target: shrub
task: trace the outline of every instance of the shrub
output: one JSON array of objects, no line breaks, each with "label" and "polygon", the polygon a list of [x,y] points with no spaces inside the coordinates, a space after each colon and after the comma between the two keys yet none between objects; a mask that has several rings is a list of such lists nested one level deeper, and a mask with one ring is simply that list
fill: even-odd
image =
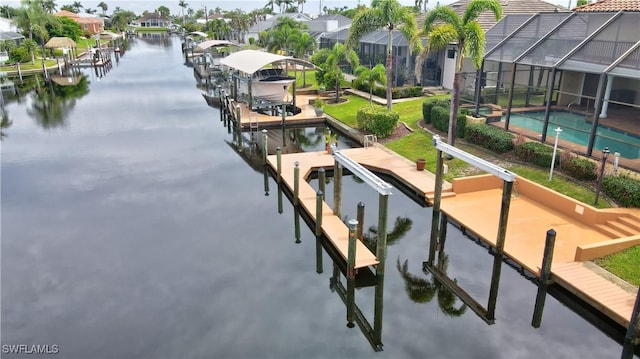
[{"label": "shrub", "polygon": [[[434,127],[439,130],[444,132],[448,132],[449,123],[450,109],[446,107],[435,105],[437,106],[432,107],[431,114],[431,121]],[[458,112],[457,120],[457,124],[455,136],[459,138],[464,137],[465,130],[466,126],[466,116]]]},{"label": "shrub", "polygon": [[624,176],[605,176],[602,182],[602,189],[604,193],[618,203],[620,206],[636,208],[640,207],[640,181]]},{"label": "shrub", "polygon": [[588,181],[595,180],[597,177],[595,170],[596,166],[594,162],[588,159],[579,157],[574,155],[568,156],[562,156],[561,169],[567,174],[579,180],[586,180]]},{"label": "shrub", "polygon": [[431,114],[431,109],[435,106],[440,106],[445,107],[449,106],[449,101],[445,100],[440,100],[428,99],[423,102],[422,109],[423,119],[426,125],[432,123]]},{"label": "shrub", "polygon": [[437,105],[432,107],[431,112],[431,122],[437,130],[444,131],[444,132],[448,131],[448,122],[449,112],[450,112],[448,108],[441,106]]},{"label": "shrub", "polygon": [[359,129],[370,132],[380,138],[388,137],[394,130],[398,124],[399,118],[399,114],[396,112],[390,111],[385,108],[373,106],[366,106],[359,109],[356,117]]},{"label": "shrub", "polygon": [[[553,154],[552,152],[552,148],[544,144],[539,142],[532,142],[526,142],[516,147],[514,152],[517,157],[526,162],[528,162],[541,167],[550,167]],[[556,165],[558,160],[558,156],[556,156]]]},{"label": "shrub", "polygon": [[494,126],[483,124],[473,124],[466,127],[464,136],[466,140],[497,153],[504,153],[513,149],[513,135],[510,133]]}]

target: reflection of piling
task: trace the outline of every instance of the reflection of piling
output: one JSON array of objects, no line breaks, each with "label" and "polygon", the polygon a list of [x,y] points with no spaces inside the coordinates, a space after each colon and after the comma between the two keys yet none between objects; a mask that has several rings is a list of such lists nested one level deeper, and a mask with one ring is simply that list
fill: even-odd
[{"label": "reflection of piling", "polygon": [[556,236],[556,232],[552,229],[547,231],[547,232],[541,270],[539,278],[538,288],[532,321],[531,325],[535,328],[539,328],[541,323],[544,306],[546,298],[547,287],[550,282],[551,267]]},{"label": "reflection of piling", "polygon": [[433,265],[435,258],[437,239],[439,234],[440,214],[440,209],[442,192],[443,176],[444,169],[443,168],[443,156],[442,151],[438,150],[437,155],[436,173],[435,186],[434,201],[432,209],[432,219],[428,260],[429,265]]},{"label": "reflection of piling", "polygon": [[374,317],[374,341],[380,346],[382,342],[382,323],[383,305],[384,283],[385,267],[387,247],[387,235],[388,195],[379,194],[379,201],[378,226],[378,232],[376,256],[379,263],[376,267],[376,280],[377,284],[375,290]]},{"label": "reflection of piling", "polygon": [[487,318],[490,320],[495,320],[495,308],[501,272],[501,268],[504,255],[504,245],[506,237],[507,223],[509,211],[511,194],[512,194],[513,182],[505,181],[504,180],[500,217],[499,221],[498,236],[495,250],[491,284],[488,302]]},{"label": "reflection of piling", "polygon": [[356,247],[356,232],[358,225],[358,220],[352,219],[348,221],[349,230],[348,235],[348,248],[347,271],[347,327],[352,328],[355,326],[353,322],[354,321],[355,301],[355,269]]},{"label": "reflection of piling", "polygon": [[621,355],[621,359],[629,359],[633,358],[634,354],[634,349],[636,345],[640,345],[640,290],[639,288],[636,298],[630,321],[629,326],[626,333],[623,345],[623,351]]},{"label": "reflection of piling", "polygon": [[269,165],[265,164],[263,173],[264,179],[264,186],[265,196],[268,196],[269,194],[269,175],[268,166]]}]

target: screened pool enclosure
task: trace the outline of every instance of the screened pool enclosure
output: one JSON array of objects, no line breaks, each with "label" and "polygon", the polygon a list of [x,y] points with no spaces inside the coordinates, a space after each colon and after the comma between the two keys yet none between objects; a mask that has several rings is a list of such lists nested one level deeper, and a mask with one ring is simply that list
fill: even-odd
[{"label": "screened pool enclosure", "polygon": [[[583,141],[578,141],[572,149],[590,156],[600,151],[605,143],[613,143],[609,148],[611,152],[622,152],[622,146],[640,148],[640,12],[554,12],[531,15],[507,15],[486,33],[485,57],[482,67],[477,71],[471,66],[466,66],[461,81],[461,97],[478,108],[485,104],[495,104],[501,106],[504,114],[498,121],[507,129],[538,137],[542,141],[549,141],[546,133],[552,133],[557,124],[550,120],[552,112],[565,112],[578,115],[580,119],[574,129],[582,132]],[[536,111],[542,127],[528,128],[517,128],[509,122],[514,114],[525,115],[530,111]],[[620,161],[631,168],[640,168],[640,150],[625,151]],[[610,131],[617,132],[616,142],[607,142]]]}]

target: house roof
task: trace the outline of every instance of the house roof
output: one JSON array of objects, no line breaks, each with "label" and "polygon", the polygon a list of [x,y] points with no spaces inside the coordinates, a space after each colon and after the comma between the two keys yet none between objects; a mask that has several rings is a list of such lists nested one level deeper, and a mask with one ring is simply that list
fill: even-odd
[{"label": "house roof", "polygon": [[[502,0],[500,1],[502,8],[503,16],[514,14],[533,14],[541,12],[564,11],[568,11],[565,7],[556,5],[540,0]],[[495,17],[491,12],[484,12],[479,15],[477,20],[484,31],[486,31],[498,22]],[[471,0],[460,0],[449,5],[448,6],[452,7],[458,14],[462,15],[467,8]],[[424,21],[424,14],[420,19],[420,28],[422,28]]]},{"label": "house roof", "polygon": [[264,20],[258,22],[249,29],[249,32],[254,33],[268,30],[276,24],[279,18],[286,17],[291,18],[294,20],[306,23],[312,19],[305,14],[297,13],[285,13],[283,14],[277,14]]},{"label": "house roof", "polygon": [[15,40],[24,39],[25,37],[21,34],[15,32],[9,31],[0,31],[0,41],[9,40]]},{"label": "house roof", "polygon": [[636,0],[598,0],[598,1],[574,8],[573,10],[577,12],[608,12],[627,11],[636,12],[640,11],[640,1]]},{"label": "house roof", "polygon": [[46,48],[76,48],[77,44],[71,39],[67,37],[52,37],[45,45]]},{"label": "house roof", "polygon": [[66,10],[62,10],[55,13],[54,16],[59,16],[71,18],[77,18],[80,16],[76,13],[74,13]]},{"label": "house roof", "polygon": [[155,19],[158,20],[167,21],[171,21],[167,18],[163,17],[158,13],[154,13],[148,13],[142,16],[135,21],[141,22]]}]

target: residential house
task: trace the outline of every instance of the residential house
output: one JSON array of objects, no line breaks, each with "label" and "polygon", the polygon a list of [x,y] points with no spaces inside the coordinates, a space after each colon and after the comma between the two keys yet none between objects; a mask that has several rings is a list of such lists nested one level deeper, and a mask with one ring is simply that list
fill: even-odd
[{"label": "residential house", "polygon": [[159,13],[155,12],[153,13],[148,13],[132,21],[132,25],[136,27],[163,27],[167,28],[172,24],[171,20],[162,16]]},{"label": "residential house", "polygon": [[[21,34],[16,31],[18,31],[17,27],[13,21],[9,19],[3,18],[0,17],[0,41],[7,41],[5,40],[14,41],[18,45],[23,41],[25,37]],[[6,56],[6,52],[5,54],[2,56]]]},{"label": "residential house", "polygon": [[284,13],[282,14],[276,14],[258,22],[249,28],[249,29],[244,35],[244,43],[249,43],[249,39],[252,38],[257,41],[259,38],[261,32],[266,31],[274,27],[277,22],[279,18],[287,17],[297,21],[306,23],[312,19],[308,16],[300,13]]},{"label": "residential house", "polygon": [[66,10],[62,10],[54,14],[54,16],[65,17],[69,18],[78,23],[83,31],[87,31],[94,35],[101,33],[104,29],[104,19],[95,15],[89,14],[77,14]]}]

